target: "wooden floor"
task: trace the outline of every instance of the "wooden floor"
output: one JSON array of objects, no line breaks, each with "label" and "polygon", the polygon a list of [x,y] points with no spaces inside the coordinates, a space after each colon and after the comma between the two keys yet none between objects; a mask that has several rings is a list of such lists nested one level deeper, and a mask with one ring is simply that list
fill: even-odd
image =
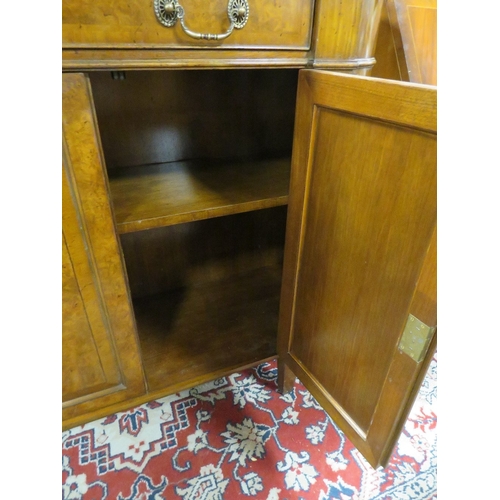
[{"label": "wooden floor", "polygon": [[183,161],[136,167],[113,169],[110,173],[110,186],[117,226],[119,233],[125,233],[198,220],[284,205],[288,202],[290,167],[290,158],[247,162]]},{"label": "wooden floor", "polygon": [[150,392],[184,382],[201,377],[207,380],[214,378],[210,374],[225,369],[232,369],[276,355],[276,340],[281,280],[281,267],[266,267],[222,281],[189,287],[172,292],[134,300],[134,306],[141,345],[143,362]]}]

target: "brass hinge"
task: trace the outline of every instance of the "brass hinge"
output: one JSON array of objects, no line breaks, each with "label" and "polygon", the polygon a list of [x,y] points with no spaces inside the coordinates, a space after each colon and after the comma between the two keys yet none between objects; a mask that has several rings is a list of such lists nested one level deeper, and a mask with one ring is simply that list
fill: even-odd
[{"label": "brass hinge", "polygon": [[437,327],[431,327],[425,324],[417,318],[410,314],[409,316],[399,344],[399,350],[414,359],[418,364],[424,357],[431,339]]}]

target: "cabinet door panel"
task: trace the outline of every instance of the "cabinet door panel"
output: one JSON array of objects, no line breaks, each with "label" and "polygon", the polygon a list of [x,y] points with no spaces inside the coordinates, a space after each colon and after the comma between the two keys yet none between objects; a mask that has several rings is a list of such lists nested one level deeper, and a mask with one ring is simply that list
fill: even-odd
[{"label": "cabinet door panel", "polygon": [[[108,359],[111,345],[102,322],[92,325],[82,293],[85,289],[81,289],[77,280],[64,233],[63,234],[62,260],[63,270],[62,274],[63,318],[63,378],[62,382],[63,402],[73,400],[115,386],[120,383],[115,360],[103,365],[101,362],[98,344],[104,344]],[[104,329],[104,339],[100,339]],[[96,337],[102,341],[96,343]]]},{"label": "cabinet door panel", "polygon": [[62,377],[63,417],[66,426],[78,423],[86,414],[145,392],[139,349],[118,241],[114,227],[89,86],[86,76],[79,74],[63,75],[63,224],[62,271],[63,285],[63,373]]},{"label": "cabinet door panel", "polygon": [[[399,349],[400,338],[412,309],[417,284],[425,266],[436,225],[436,93],[434,89],[372,79],[304,70],[300,75],[290,197],[280,323],[280,363],[295,373],[319,400],[373,465],[378,465],[388,458],[404,413],[426,360],[417,363]],[[393,379],[390,375],[400,355],[408,358],[407,367]],[[431,295],[436,292],[430,288],[424,292]],[[395,390],[395,396],[388,397],[390,390]],[[282,366],[282,380],[287,377]]]}]

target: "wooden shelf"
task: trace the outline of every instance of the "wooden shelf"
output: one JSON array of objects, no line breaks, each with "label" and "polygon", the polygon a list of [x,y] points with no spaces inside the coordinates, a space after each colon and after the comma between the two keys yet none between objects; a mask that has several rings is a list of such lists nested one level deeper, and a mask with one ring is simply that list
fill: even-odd
[{"label": "wooden shelf", "polygon": [[281,267],[263,267],[225,280],[197,286],[192,286],[172,292],[134,300],[134,307],[141,346],[143,363],[150,392],[178,385],[189,387],[194,379],[198,383],[216,378],[222,370],[230,371],[244,365],[248,365],[276,355],[276,345],[281,277]]},{"label": "wooden shelf", "polygon": [[117,227],[120,234],[198,220],[284,205],[288,202],[290,159],[247,162],[215,162],[186,161],[127,168],[110,169],[110,186]]}]

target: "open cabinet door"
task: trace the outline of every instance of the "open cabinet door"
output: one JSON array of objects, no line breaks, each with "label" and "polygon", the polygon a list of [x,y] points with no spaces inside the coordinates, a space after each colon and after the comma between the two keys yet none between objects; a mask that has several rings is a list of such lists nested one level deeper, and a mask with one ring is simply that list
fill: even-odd
[{"label": "open cabinet door", "polygon": [[296,375],[374,468],[387,463],[436,347],[436,88],[426,86],[304,69],[299,75],[299,81],[279,329],[279,368],[281,389],[286,391]]}]

